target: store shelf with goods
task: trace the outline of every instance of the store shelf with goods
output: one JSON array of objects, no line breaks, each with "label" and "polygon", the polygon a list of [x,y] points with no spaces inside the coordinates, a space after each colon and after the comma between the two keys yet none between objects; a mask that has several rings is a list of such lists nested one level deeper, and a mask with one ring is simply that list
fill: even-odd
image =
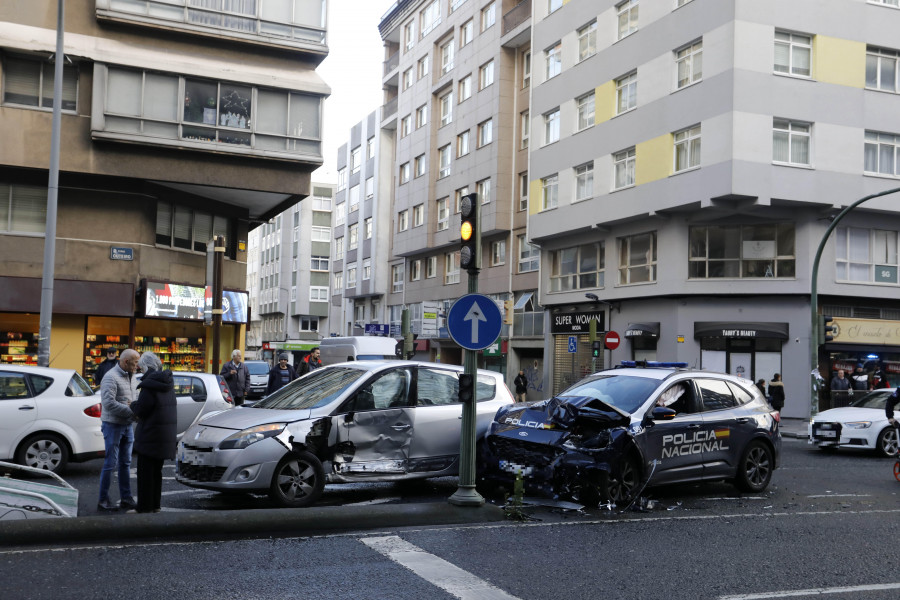
[{"label": "store shelf with goods", "polygon": [[116,348],[119,353],[128,348],[128,335],[103,335],[87,334],[85,340],[85,350],[83,376],[89,381],[93,381],[93,375],[97,368],[107,357],[106,350],[111,347]]},{"label": "store shelf with goods", "polygon": [[141,353],[150,351],[156,354],[160,359],[164,367],[170,370],[204,372],[206,350],[203,338],[194,338],[150,337],[135,337],[135,349]]},{"label": "store shelf with goods", "polygon": [[0,335],[0,363],[9,364],[32,365],[37,365],[38,344],[39,334],[35,333],[9,332],[2,332]]}]

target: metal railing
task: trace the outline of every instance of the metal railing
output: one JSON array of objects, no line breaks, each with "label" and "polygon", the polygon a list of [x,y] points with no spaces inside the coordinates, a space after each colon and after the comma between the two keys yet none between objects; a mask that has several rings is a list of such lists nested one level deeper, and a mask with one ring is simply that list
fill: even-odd
[{"label": "metal railing", "polygon": [[398,68],[400,55],[399,51],[397,51],[387,59],[384,63],[384,69],[383,76],[387,76],[391,72],[397,68]]},{"label": "metal railing", "polygon": [[531,17],[532,0],[523,0],[503,16],[502,31],[502,35],[505,35],[527,20]]},{"label": "metal railing", "polygon": [[382,106],[382,112],[381,117],[384,121],[388,116],[396,114],[398,106],[398,97],[396,97]]}]

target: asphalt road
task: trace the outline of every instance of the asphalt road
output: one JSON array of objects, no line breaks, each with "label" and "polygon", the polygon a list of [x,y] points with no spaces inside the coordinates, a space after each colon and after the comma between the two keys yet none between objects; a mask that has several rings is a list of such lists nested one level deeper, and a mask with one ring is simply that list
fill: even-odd
[{"label": "asphalt road", "polygon": [[[896,558],[900,534],[900,485],[890,472],[894,461],[854,452],[824,453],[800,440],[784,439],[783,463],[766,494],[744,495],[725,483],[679,486],[652,490],[646,495],[653,505],[644,511],[562,510],[539,506],[524,509],[532,520],[486,525],[432,527],[297,538],[209,542],[133,544],[124,538],[119,544],[76,548],[36,548],[19,551],[0,550],[0,573],[4,598],[189,598],[206,599],[295,597],[341,599],[500,598],[546,599],[613,598],[750,600],[754,598],[811,597],[877,600],[900,597]],[[455,480],[443,480],[410,488],[384,484],[328,487],[326,503],[399,502],[447,496],[455,489]],[[266,502],[262,497],[240,500],[200,492],[165,495],[165,510],[238,510],[246,502]],[[92,490],[97,479],[88,464],[79,476]]]}]

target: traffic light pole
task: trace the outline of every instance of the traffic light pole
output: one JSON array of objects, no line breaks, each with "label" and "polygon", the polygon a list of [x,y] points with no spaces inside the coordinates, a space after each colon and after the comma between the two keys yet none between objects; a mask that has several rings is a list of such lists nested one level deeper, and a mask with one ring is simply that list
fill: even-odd
[{"label": "traffic light pole", "polygon": [[811,274],[811,299],[810,303],[811,315],[810,346],[810,358],[811,362],[810,385],[811,396],[810,401],[810,417],[818,413],[818,384],[822,378],[818,370],[818,353],[819,341],[818,337],[819,329],[817,284],[819,264],[825,246],[830,235],[844,217],[852,210],[864,202],[874,198],[900,192],[900,188],[894,188],[861,198],[841,211],[834,219],[825,232],[820,242],[813,262]]}]

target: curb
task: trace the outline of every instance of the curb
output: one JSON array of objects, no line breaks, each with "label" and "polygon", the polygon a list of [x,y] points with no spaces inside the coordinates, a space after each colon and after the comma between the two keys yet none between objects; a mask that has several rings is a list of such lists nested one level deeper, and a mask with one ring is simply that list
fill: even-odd
[{"label": "curb", "polygon": [[0,523],[0,547],[30,546],[51,544],[55,546],[82,543],[137,541],[221,540],[269,537],[298,537],[340,532],[385,530],[389,528],[462,524],[505,521],[505,515],[501,507],[490,504],[474,507],[460,507],[444,502],[414,504],[370,505],[355,507],[316,507],[293,509],[264,509],[195,513],[169,513],[118,515],[97,517],[36,519]]}]

